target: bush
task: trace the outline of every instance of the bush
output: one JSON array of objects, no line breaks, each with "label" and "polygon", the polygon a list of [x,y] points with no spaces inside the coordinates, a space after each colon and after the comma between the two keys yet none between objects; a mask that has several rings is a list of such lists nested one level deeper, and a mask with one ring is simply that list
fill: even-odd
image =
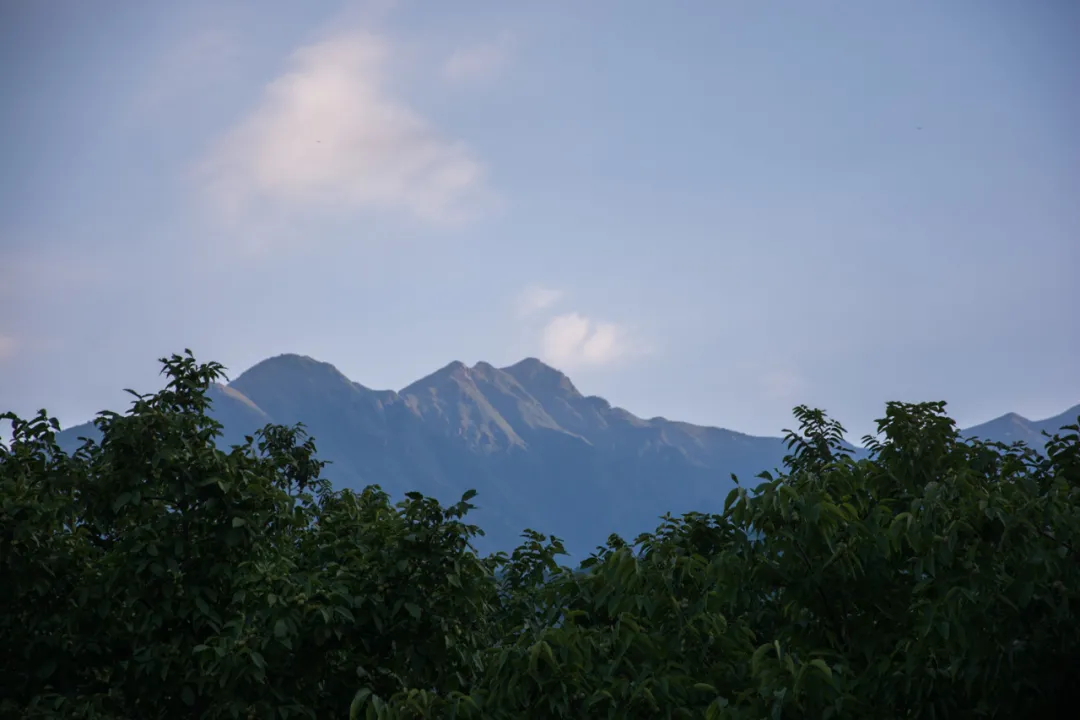
[{"label": "bush", "polygon": [[1073,671],[1080,657],[1074,606],[1080,586],[1078,492],[1080,478],[1080,427],[1068,426],[1040,454],[1024,447],[961,440],[942,403],[888,405],[869,459],[854,461],[840,443],[843,429],[820,412],[798,407],[783,473],[729,494],[721,514],[665,517],[661,527],[629,544],[614,536],[578,569],[559,566],[560,541],[529,530],[515,552],[479,558],[470,541],[481,531],[464,521],[473,492],[449,508],[413,492],[395,506],[379,487],[331,493],[311,441],[299,427],[270,426],[227,451],[215,447],[222,427],[207,416],[207,388],[222,375],[221,365],[198,365],[190,353],[162,360],[169,385],[157,395],[137,396],[128,414],[101,413],[95,423],[103,434],[68,457],[55,444],[56,423],[44,411],[28,422],[8,413],[14,429],[10,446],[0,445],[0,716],[16,718],[345,718],[661,718],[1026,717],[1073,705]]}]

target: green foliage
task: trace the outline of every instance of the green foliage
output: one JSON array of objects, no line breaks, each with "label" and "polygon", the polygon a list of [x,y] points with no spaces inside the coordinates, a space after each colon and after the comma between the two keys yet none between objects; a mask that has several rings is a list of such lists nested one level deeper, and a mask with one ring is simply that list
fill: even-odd
[{"label": "green foliage", "polygon": [[226,451],[215,446],[222,427],[208,417],[207,388],[223,374],[219,364],[198,365],[190,353],[163,360],[168,386],[154,396],[137,395],[130,413],[99,415],[100,438],[68,457],[54,443],[58,425],[43,412],[29,422],[9,414],[14,438],[0,453],[0,716],[14,718],[451,718],[944,718],[1037,716],[1074,702],[1072,674],[1080,655],[1075,607],[1080,586],[1080,427],[1068,426],[1040,454],[1021,446],[961,441],[942,404],[889,404],[867,460],[854,461],[841,443],[843,428],[819,411],[796,408],[801,431],[789,433],[784,472],[761,474],[758,488],[732,490],[721,514],[666,517],[658,529],[629,544],[614,536],[577,570],[560,566],[561,541],[528,530],[515,552],[480,558],[470,544],[480,529],[465,522],[473,492],[449,508],[414,492],[396,505],[375,485],[359,493],[330,491],[312,442],[299,427],[270,426]]}]

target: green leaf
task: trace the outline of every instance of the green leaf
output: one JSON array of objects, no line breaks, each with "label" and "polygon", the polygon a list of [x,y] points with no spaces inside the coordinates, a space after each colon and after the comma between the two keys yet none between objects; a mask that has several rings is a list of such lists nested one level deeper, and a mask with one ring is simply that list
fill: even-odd
[{"label": "green leaf", "polygon": [[57,667],[57,660],[49,658],[38,668],[37,677],[41,680],[47,680],[55,671]]},{"label": "green leaf", "polygon": [[754,652],[751,657],[751,670],[752,674],[757,675],[761,672],[761,668],[765,655],[774,647],[770,642],[759,646]]},{"label": "green leaf", "polygon": [[1029,603],[1034,593],[1034,583],[1030,581],[1024,581],[1019,584],[1017,595],[1017,603],[1020,608],[1025,608]]},{"label": "green leaf", "polygon": [[730,491],[726,497],[723,508],[724,515],[728,513],[731,507],[739,497],[741,488],[735,487]]},{"label": "green leaf", "polygon": [[359,720],[360,714],[363,710],[368,698],[372,695],[372,691],[368,688],[362,688],[355,694],[350,706],[349,716],[350,720]]},{"label": "green leaf", "polygon": [[817,669],[826,677],[831,685],[833,682],[833,675],[832,670],[826,662],[820,658],[813,658],[806,664]]},{"label": "green leaf", "polygon": [[123,492],[117,496],[112,505],[113,512],[117,512],[130,502],[132,499],[132,492]]}]

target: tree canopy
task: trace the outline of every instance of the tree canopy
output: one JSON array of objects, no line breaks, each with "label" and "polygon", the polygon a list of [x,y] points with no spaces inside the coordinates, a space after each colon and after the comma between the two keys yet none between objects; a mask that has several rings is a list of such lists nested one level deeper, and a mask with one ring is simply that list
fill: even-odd
[{"label": "tree canopy", "polygon": [[657,530],[628,542],[614,535],[578,568],[562,566],[560,540],[527,529],[515,551],[480,557],[470,542],[482,531],[466,521],[473,492],[449,507],[414,492],[396,504],[375,484],[360,492],[333,491],[304,428],[271,425],[227,450],[216,445],[222,426],[208,416],[207,390],[224,372],[218,363],[199,364],[189,352],[162,360],[168,385],[158,394],[136,396],[127,414],[101,413],[95,422],[102,435],[68,456],[54,442],[59,424],[44,411],[28,421],[11,414],[12,442],[0,446],[0,716],[15,718],[485,718],[1008,718],[1044,715],[1074,704],[1080,637],[1075,611],[1080,583],[1080,426],[1068,425],[1039,453],[1027,447],[962,440],[942,403],[889,403],[865,459],[855,460],[842,444],[843,428],[819,411],[799,406],[784,466],[730,492],[720,513],[665,516]]}]

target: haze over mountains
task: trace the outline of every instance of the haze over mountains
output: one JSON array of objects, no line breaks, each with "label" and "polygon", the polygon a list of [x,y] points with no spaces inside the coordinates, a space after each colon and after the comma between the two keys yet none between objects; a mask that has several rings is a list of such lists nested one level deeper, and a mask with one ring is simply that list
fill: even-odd
[{"label": "haze over mountains", "polygon": [[[751,486],[757,473],[778,467],[786,453],[782,438],[754,436],[657,418],[641,419],[599,397],[582,395],[565,374],[533,358],[499,369],[483,361],[470,368],[456,361],[399,391],[372,390],[343,376],[333,365],[289,353],[262,361],[228,384],[213,387],[213,415],[226,427],[222,445],[236,443],[267,423],[304,423],[323,459],[333,462],[324,471],[335,487],[359,489],[376,482],[396,498],[413,489],[452,503],[468,488],[477,488],[479,510],[469,517],[488,533],[477,543],[482,550],[512,549],[526,526],[562,537],[576,558],[584,556],[614,531],[628,539],[655,528],[663,512],[718,511],[732,485],[732,473]],[[1034,422],[1011,413],[965,431],[965,435],[1042,446],[1041,430],[1053,431],[1077,420],[1080,404],[1055,418]],[[60,433],[61,446],[68,450],[78,446],[78,436],[96,437],[96,429],[85,423]]]}]

